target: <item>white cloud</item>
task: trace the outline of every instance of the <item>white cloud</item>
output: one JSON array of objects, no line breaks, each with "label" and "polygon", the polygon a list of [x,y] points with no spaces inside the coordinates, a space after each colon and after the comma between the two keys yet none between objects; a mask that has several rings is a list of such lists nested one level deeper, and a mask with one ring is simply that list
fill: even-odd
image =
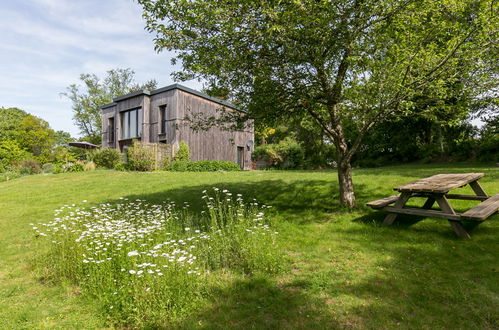
[{"label": "white cloud", "polygon": [[[139,5],[131,1],[115,0],[102,1],[98,0],[74,1],[68,0],[20,0],[0,3],[0,32],[0,61],[5,64],[0,67],[0,106],[16,106],[43,118],[49,122],[53,128],[65,130],[76,136],[78,130],[72,123],[71,103],[66,99],[60,97],[60,93],[65,91],[67,86],[78,81],[79,73],[94,73],[102,77],[107,70],[119,67],[124,68],[131,67],[136,73],[137,82],[142,82],[155,77],[160,86],[171,84],[170,53],[155,53],[152,38],[145,30]],[[187,82],[188,87],[199,88],[200,84],[196,82]]]}]

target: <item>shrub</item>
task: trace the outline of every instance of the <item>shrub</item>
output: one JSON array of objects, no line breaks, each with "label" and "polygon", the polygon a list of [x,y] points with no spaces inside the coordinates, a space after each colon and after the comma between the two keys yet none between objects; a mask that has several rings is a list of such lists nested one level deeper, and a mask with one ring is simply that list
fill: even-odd
[{"label": "shrub", "polygon": [[127,171],[128,169],[128,165],[126,163],[120,162],[115,165],[114,169],[118,171]]},{"label": "shrub", "polygon": [[305,153],[303,147],[294,139],[288,137],[276,144],[268,144],[255,147],[252,157],[255,160],[263,160],[267,162],[272,166],[282,168],[296,169],[302,167],[304,163]]},{"label": "shrub", "polygon": [[33,174],[31,168],[27,167],[20,167],[19,170],[19,174],[22,175],[29,175]]},{"label": "shrub", "polygon": [[0,173],[0,182],[9,181],[17,178],[21,176],[19,172],[13,171],[5,171],[7,172]]},{"label": "shrub", "polygon": [[96,165],[93,161],[89,161],[84,164],[84,171],[92,171],[96,169]]},{"label": "shrub", "polygon": [[303,147],[295,140],[289,137],[288,137],[278,143],[277,148],[277,152],[283,160],[282,164],[280,164],[281,167],[294,169],[299,168],[303,165],[304,161],[304,155],[305,155]]},{"label": "shrub", "polygon": [[64,171],[67,172],[83,172],[84,170],[84,163],[80,162],[75,162],[77,163],[69,163],[64,166]]},{"label": "shrub", "polygon": [[101,167],[112,169],[114,168],[116,164],[120,162],[122,158],[122,155],[118,149],[110,148],[105,148],[101,149],[96,149],[88,151],[87,156],[87,160],[94,162],[96,166]]},{"label": "shrub", "polygon": [[188,171],[188,161],[178,161],[176,160],[172,162],[169,168],[171,171],[175,171],[182,172]]},{"label": "shrub", "polygon": [[240,171],[240,166],[232,162],[224,161],[199,161],[195,162],[189,161],[174,161],[169,165],[169,170],[183,172],[187,171],[194,172],[233,171]]},{"label": "shrub", "polygon": [[171,166],[172,160],[171,162],[171,158],[167,157],[164,157],[161,161],[161,167],[159,167],[163,170],[169,170]]},{"label": "shrub", "polygon": [[154,170],[155,164],[155,155],[153,149],[148,149],[143,147],[140,142],[135,142],[132,147],[128,148],[127,153],[128,162],[128,166],[130,170],[141,171],[149,171]]},{"label": "shrub", "polygon": [[47,163],[42,166],[42,173],[53,173],[54,169],[54,164],[50,163]]},{"label": "shrub", "polygon": [[182,141],[179,145],[179,149],[177,151],[175,155],[175,160],[178,161],[189,161],[190,159],[190,152],[189,147],[186,143]]},{"label": "shrub", "polygon": [[52,169],[52,173],[55,174],[63,173],[65,171],[65,167],[67,166],[59,164],[54,164],[53,168]]},{"label": "shrub", "polygon": [[0,142],[0,158],[3,162],[4,166],[8,164],[10,166],[13,162],[17,162],[27,158],[32,154],[22,149],[16,141],[6,140]]},{"label": "shrub", "polygon": [[22,160],[19,164],[19,168],[25,172],[21,174],[37,174],[41,172],[41,168],[40,164],[37,160],[33,159],[24,159],[26,160]]}]

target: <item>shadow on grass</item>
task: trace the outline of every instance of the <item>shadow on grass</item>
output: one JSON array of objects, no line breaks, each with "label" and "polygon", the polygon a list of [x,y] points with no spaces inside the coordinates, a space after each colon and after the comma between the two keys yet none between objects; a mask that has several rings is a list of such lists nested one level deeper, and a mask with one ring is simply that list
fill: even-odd
[{"label": "shadow on grass", "polygon": [[209,307],[199,313],[195,314],[175,325],[175,328],[188,329],[198,328],[211,329],[223,328],[228,329],[309,329],[338,328],[339,324],[329,318],[313,307],[309,297],[303,292],[293,287],[285,287],[278,285],[276,280],[260,277],[234,281],[228,286],[214,288],[212,295],[213,299]]},{"label": "shadow on grass", "polygon": [[[228,190],[234,194],[242,194],[247,202],[255,199],[259,204],[271,205],[273,212],[278,212],[285,219],[290,222],[301,224],[315,222],[323,222],[328,220],[332,212],[349,212],[346,208],[340,205],[339,198],[338,185],[336,181],[324,180],[298,180],[287,182],[280,180],[265,180],[257,182],[220,182],[215,185],[219,188]],[[204,207],[204,202],[201,197],[204,190],[212,191],[213,185],[205,185],[187,186],[144,195],[131,195],[125,196],[130,200],[140,199],[152,203],[160,203],[166,201],[172,201],[180,205],[187,201],[193,211],[201,211]],[[379,198],[382,196],[373,196],[364,191],[365,185],[356,184],[356,195],[362,205],[366,199]],[[112,204],[117,201],[107,201]]]},{"label": "shadow on grass", "polygon": [[[480,227],[479,234],[470,240],[459,240],[445,220],[422,221],[422,217],[400,216],[394,226],[386,228],[380,225],[387,213],[369,210],[369,214],[358,216],[358,214],[343,222],[328,222],[333,214],[346,214],[350,212],[339,205],[337,182],[326,180],[266,180],[257,182],[219,182],[216,186],[272,206],[282,220],[295,224],[311,224],[320,226],[319,231],[314,231],[314,226],[301,227],[287,236],[286,249],[290,252],[293,266],[305,265],[300,273],[283,275],[289,279],[282,284],[272,277],[239,279],[226,285],[213,285],[208,304],[201,312],[181,321],[177,328],[258,328],[294,328],[313,329],[357,327],[366,328],[414,327],[450,328],[458,324],[463,328],[494,328],[499,323],[497,296],[499,285],[496,279],[498,265],[494,247],[497,243],[497,225]],[[211,189],[213,185],[197,184],[144,195],[128,195],[128,199],[141,199],[155,204],[169,199],[179,204],[187,201],[194,210],[202,210],[202,191]],[[382,189],[356,183],[356,193],[359,205],[386,196]],[[327,255],[320,251],[333,247],[333,252]],[[368,211],[364,205],[355,212]],[[310,245],[305,250],[302,241]],[[467,229],[476,224],[466,223]]]}]

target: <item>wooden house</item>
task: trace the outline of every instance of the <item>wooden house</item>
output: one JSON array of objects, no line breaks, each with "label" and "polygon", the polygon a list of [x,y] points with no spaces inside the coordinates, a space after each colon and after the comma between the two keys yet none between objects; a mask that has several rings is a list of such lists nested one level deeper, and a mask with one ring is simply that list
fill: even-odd
[{"label": "wooden house", "polygon": [[122,151],[135,140],[139,140],[145,144],[156,143],[170,145],[175,151],[182,140],[190,147],[191,161],[208,160],[218,160],[229,161],[239,164],[242,169],[251,169],[251,154],[253,150],[254,130],[251,122],[242,130],[238,131],[223,129],[217,126],[213,126],[207,130],[192,130],[191,123],[185,118],[192,118],[200,115],[208,117],[220,115],[220,108],[230,111],[239,111],[236,106],[225,101],[215,98],[178,84],[168,86],[151,91],[143,90],[114,98],[112,103],[102,106],[102,147],[120,148]]}]

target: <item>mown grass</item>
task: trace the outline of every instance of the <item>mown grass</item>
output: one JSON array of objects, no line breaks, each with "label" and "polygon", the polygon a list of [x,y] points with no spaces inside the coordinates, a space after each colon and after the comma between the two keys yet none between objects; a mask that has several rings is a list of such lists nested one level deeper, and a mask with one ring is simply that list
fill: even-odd
[{"label": "mown grass", "polygon": [[[486,177],[479,181],[488,193],[499,193],[499,169],[490,166],[463,164],[402,166],[355,170],[354,178],[359,207],[351,212],[339,206],[336,173],[327,171],[208,173],[133,173],[106,171],[25,177],[0,184],[0,238],[3,244],[0,250],[0,324],[6,328],[103,328],[112,324],[95,301],[80,294],[80,289],[70,283],[59,283],[51,278],[46,270],[33,267],[33,260],[46,251],[38,249],[29,223],[46,222],[51,219],[53,210],[64,204],[77,203],[87,199],[90,205],[117,201],[120,196],[155,203],[169,199],[179,203],[188,202],[196,210],[202,210],[201,191],[217,186],[273,206],[271,216],[280,233],[285,261],[285,270],[279,275],[246,276],[222,272],[205,284],[209,289],[192,314],[175,321],[174,328],[394,328],[496,328],[499,323],[499,243],[499,218],[497,214],[478,226],[466,224],[473,238],[467,240],[457,238],[446,221],[402,216],[392,227],[380,226],[384,214],[364,207],[365,202],[390,195],[394,186],[437,173],[486,172]],[[451,201],[457,210],[467,209],[476,203],[472,201]]]}]

